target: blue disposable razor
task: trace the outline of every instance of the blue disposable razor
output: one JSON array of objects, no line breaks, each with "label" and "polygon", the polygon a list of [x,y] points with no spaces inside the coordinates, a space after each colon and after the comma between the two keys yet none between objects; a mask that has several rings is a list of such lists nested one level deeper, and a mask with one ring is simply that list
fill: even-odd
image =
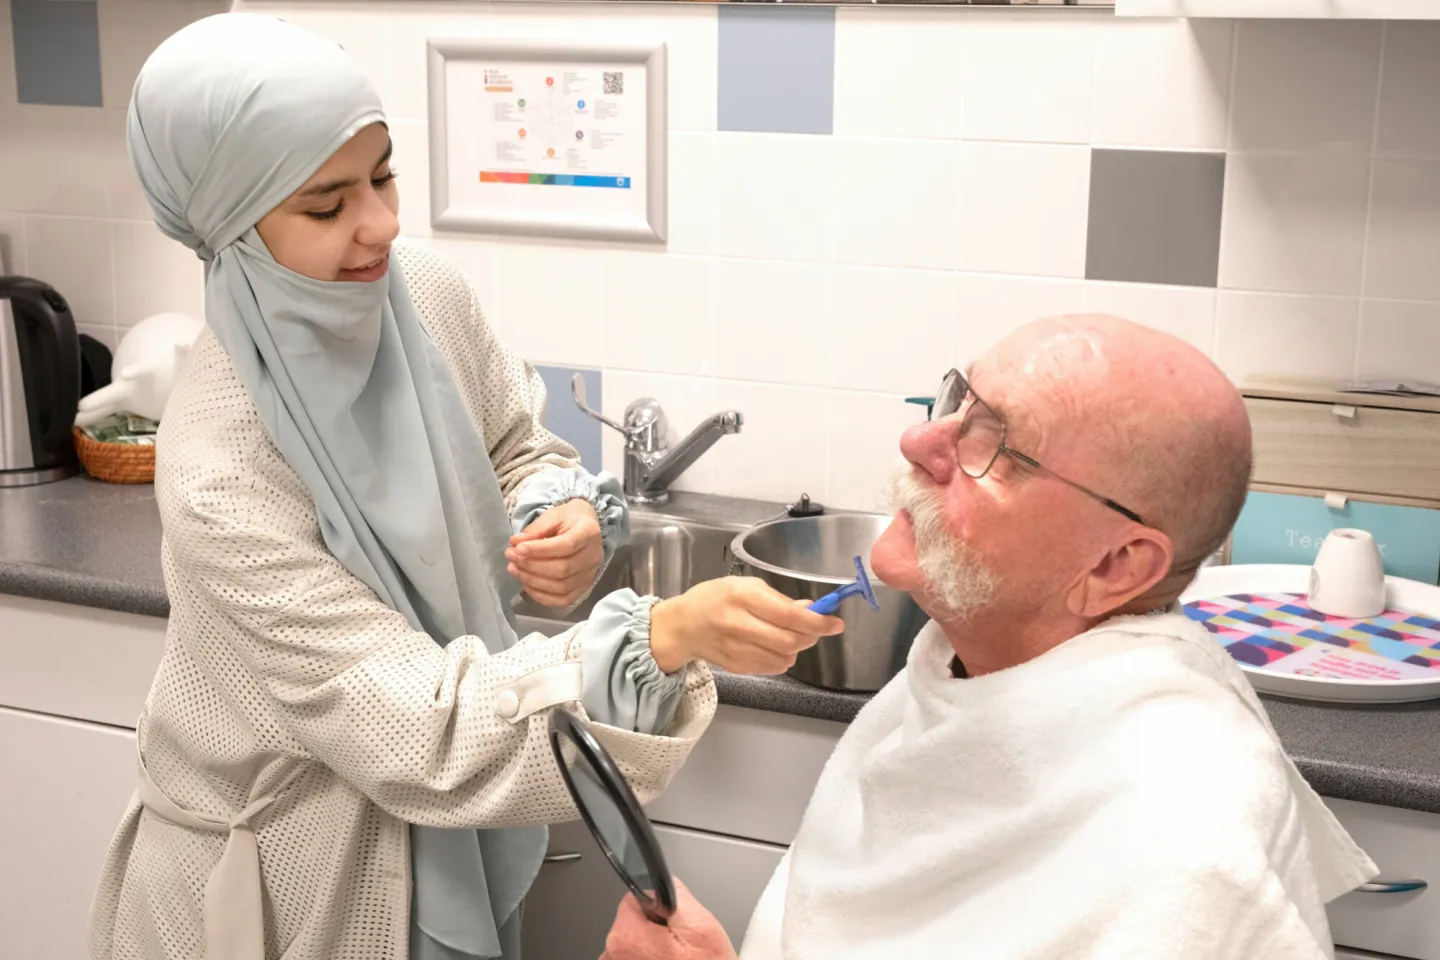
[{"label": "blue disposable razor", "polygon": [[862,596],[873,611],[878,611],[879,607],[869,580],[861,557],[857,556],[853,558],[857,576],[856,581],[845,585],[821,598],[810,605],[809,610],[825,615],[833,614],[843,600],[856,595]]}]

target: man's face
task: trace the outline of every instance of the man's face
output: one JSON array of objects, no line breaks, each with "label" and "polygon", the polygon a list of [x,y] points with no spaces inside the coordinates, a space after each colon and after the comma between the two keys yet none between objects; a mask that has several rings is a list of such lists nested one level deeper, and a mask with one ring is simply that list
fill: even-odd
[{"label": "man's face", "polygon": [[[982,478],[972,478],[959,468],[956,453],[964,412],[910,428],[899,443],[907,464],[891,486],[896,517],[871,550],[872,569],[887,585],[909,592],[933,619],[963,623],[979,611],[1023,605],[1028,609],[1059,599],[1078,564],[1076,515],[1090,512],[1063,483],[1044,482],[1008,456],[1000,455]],[[1006,365],[987,361],[975,366],[973,387],[1008,425],[1007,444],[1042,461],[1067,458],[1050,436],[1056,433],[1042,389],[1027,381],[1024,369],[1012,369],[1014,376],[1006,378]]]}]

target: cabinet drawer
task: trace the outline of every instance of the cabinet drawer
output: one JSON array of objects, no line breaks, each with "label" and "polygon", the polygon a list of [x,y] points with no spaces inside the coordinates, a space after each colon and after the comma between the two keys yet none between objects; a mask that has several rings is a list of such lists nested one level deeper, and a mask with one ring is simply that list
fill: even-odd
[{"label": "cabinet drawer", "polygon": [[666,791],[647,808],[650,817],[657,822],[785,845],[793,840],[822,769],[847,726],[840,723],[721,705],[714,720]]},{"label": "cabinet drawer", "polygon": [[1245,400],[1252,425],[1255,456],[1255,482],[1347,492],[1440,500],[1440,415],[1425,412],[1364,407],[1346,407],[1354,416],[1339,416],[1333,404],[1251,397]]},{"label": "cabinet drawer", "polygon": [[0,595],[0,706],[134,729],[164,651],[167,620],[59,603]]},{"label": "cabinet drawer", "polygon": [[1405,893],[1352,892],[1329,904],[1329,917],[1333,942],[1348,947],[1420,960],[1440,960],[1440,815],[1326,798],[1327,803],[1356,842],[1369,854],[1381,871],[1379,880],[1396,881],[1420,879],[1431,885],[1423,890]]}]

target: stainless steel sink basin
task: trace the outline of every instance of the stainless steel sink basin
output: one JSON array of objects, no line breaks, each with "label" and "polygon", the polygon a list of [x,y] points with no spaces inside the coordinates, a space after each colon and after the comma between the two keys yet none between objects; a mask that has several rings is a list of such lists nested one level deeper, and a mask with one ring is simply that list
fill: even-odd
[{"label": "stainless steel sink basin", "polygon": [[616,590],[627,587],[639,594],[666,597],[679,595],[695,584],[727,575],[730,571],[727,549],[731,541],[745,526],[712,525],[679,518],[636,511],[631,515],[631,543],[619,550],[588,598],[574,610],[564,613],[541,606],[526,598],[515,606],[516,613],[521,616],[575,623],[588,618],[596,601]]}]

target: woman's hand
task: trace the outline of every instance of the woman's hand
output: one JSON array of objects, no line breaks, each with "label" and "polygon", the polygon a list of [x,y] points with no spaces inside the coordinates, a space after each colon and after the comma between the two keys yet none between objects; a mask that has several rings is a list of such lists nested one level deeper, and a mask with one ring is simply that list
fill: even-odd
[{"label": "woman's hand", "polygon": [[666,926],[655,924],[646,917],[633,895],[627,895],[621,903],[600,960],[734,960],[736,953],[723,928],[713,915],[695,899],[684,885],[676,878],[677,908]]},{"label": "woman's hand", "polygon": [[585,500],[575,499],[551,508],[537,518],[520,533],[512,536],[505,555],[509,563],[508,572],[519,580],[526,593],[536,602],[548,607],[563,608],[573,605],[593,586],[604,560],[601,529],[595,509]]},{"label": "woman's hand", "polygon": [[842,633],[845,625],[838,617],[820,615],[806,609],[807,604],[784,596],[757,578],[728,577],[698,584],[683,595],[657,603],[652,610],[650,640],[652,655],[662,670],[671,674],[690,661],[701,658],[733,673],[778,675],[794,664],[796,655],[823,637]]}]

